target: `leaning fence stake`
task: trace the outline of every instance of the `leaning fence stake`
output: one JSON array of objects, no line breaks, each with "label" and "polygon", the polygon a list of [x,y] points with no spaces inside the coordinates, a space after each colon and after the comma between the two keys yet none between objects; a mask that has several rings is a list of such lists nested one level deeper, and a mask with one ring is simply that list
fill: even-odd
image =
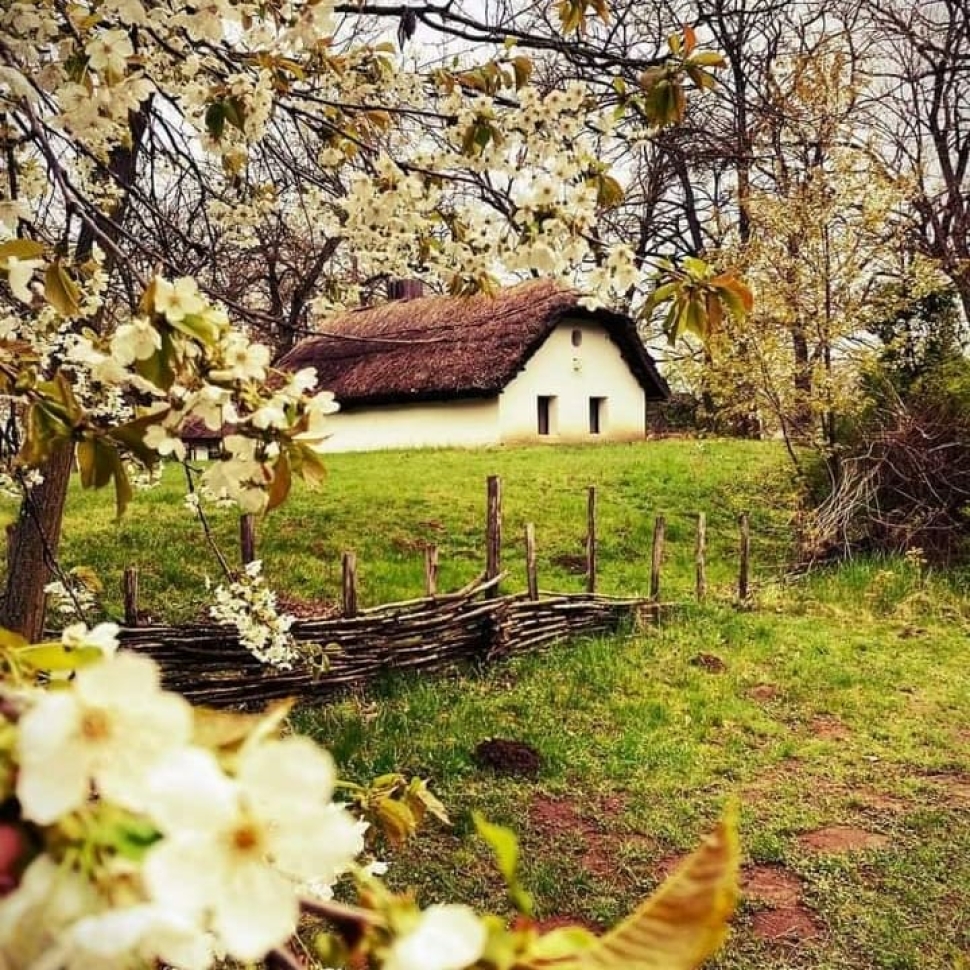
[{"label": "leaning fence stake", "polygon": [[587,592],[593,594],[596,590],[596,572],[597,568],[596,553],[596,489],[591,485],[588,489],[587,504],[586,567],[587,579]]},{"label": "leaning fence stake", "polygon": [[430,544],[425,547],[425,577],[426,593],[428,597],[434,597],[437,593],[437,585],[439,558],[439,551],[437,545]]},{"label": "leaning fence stake", "polygon": [[[501,478],[495,474],[487,477],[486,559],[485,581],[493,579],[498,576],[501,570]],[[484,593],[489,598],[498,596],[498,583]]]},{"label": "leaning fence stake", "polygon": [[240,540],[241,560],[244,566],[253,562],[256,558],[255,516],[251,513],[247,513],[240,517]]},{"label": "leaning fence stake", "polygon": [[136,627],[138,623],[139,573],[137,567],[129,566],[124,569],[122,584],[124,607],[125,626]]},{"label": "leaning fence stake", "polygon": [[537,560],[535,538],[535,529],[533,523],[527,523],[525,527],[526,557],[526,565],[528,598],[533,601],[538,600],[539,596],[538,589]]},{"label": "leaning fence stake", "polygon": [[706,516],[704,512],[698,512],[697,517],[696,544],[695,551],[696,579],[696,598],[699,603],[704,602],[707,590],[706,573]]},{"label": "leaning fence stake", "polygon": [[657,515],[655,523],[651,563],[650,598],[656,602],[659,602],[661,568],[664,548],[665,528],[665,519],[664,515]]},{"label": "leaning fence stake", "polygon": [[357,615],[357,565],[356,554],[351,551],[345,551],[342,558],[342,609],[344,617],[352,618]]},{"label": "leaning fence stake", "polygon": [[749,593],[750,534],[748,513],[744,512],[739,517],[740,547],[740,556],[738,586],[738,597],[742,603],[747,601]]}]

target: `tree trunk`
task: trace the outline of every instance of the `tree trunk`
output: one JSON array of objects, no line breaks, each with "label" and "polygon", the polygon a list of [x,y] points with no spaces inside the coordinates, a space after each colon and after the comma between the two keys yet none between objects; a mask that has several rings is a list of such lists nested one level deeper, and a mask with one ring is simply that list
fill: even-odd
[{"label": "tree trunk", "polygon": [[32,642],[42,639],[46,596],[44,588],[51,579],[53,562],[59,544],[64,504],[73,464],[74,444],[65,444],[58,447],[43,468],[44,481],[33,488],[22,503],[17,523],[8,530],[8,546],[7,553],[8,577],[0,612],[0,626],[16,631]]},{"label": "tree trunk", "polygon": [[[31,641],[39,639],[43,631],[46,598],[44,588],[50,580],[53,565],[57,558],[68,485],[73,466],[74,444],[66,443],[55,448],[51,457],[40,469],[44,477],[43,483],[33,489],[22,503],[17,522],[7,532],[7,579],[0,606],[0,624],[19,633]],[[118,227],[124,221],[130,189],[135,180],[139,155],[149,118],[151,104],[150,100],[143,103],[137,111],[129,113],[130,146],[113,150],[108,163],[108,178],[124,190],[111,216],[100,228],[113,240],[121,235]],[[89,221],[81,226],[73,257],[79,263],[90,257],[96,238],[95,229]],[[114,257],[109,251],[106,255],[105,269],[110,274],[114,266]],[[93,322],[94,329],[100,329],[100,318]]]}]

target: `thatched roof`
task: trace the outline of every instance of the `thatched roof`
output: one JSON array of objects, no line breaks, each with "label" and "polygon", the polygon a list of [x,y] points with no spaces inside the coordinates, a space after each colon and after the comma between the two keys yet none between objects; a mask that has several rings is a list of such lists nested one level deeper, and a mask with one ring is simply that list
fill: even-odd
[{"label": "thatched roof", "polygon": [[669,391],[639,338],[631,318],[605,310],[588,310],[580,305],[578,294],[549,281],[533,281],[509,288],[494,296],[451,297],[431,296],[358,309],[326,319],[321,333],[301,341],[276,364],[286,371],[315,366],[320,387],[332,390],[342,407],[494,395],[508,385],[558,324],[565,320],[591,321],[603,326],[646,393],[648,400],[662,400]]}]

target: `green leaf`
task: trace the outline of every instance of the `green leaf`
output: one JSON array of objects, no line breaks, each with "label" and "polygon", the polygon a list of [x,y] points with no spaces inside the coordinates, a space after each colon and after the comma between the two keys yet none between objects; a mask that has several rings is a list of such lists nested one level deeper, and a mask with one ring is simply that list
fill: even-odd
[{"label": "green leaf", "polygon": [[80,291],[60,262],[53,262],[47,268],[45,274],[45,298],[62,316],[69,317],[76,316],[80,310]]},{"label": "green leaf", "polygon": [[206,111],[204,120],[206,128],[212,138],[217,141],[221,139],[224,132],[226,121],[226,112],[224,102],[218,101],[210,105]]},{"label": "green leaf", "polygon": [[28,239],[12,239],[0,244],[0,262],[6,261],[10,256],[20,260],[36,259],[44,255],[46,246],[36,241]]},{"label": "green leaf", "polygon": [[289,448],[293,467],[300,477],[312,487],[316,487],[322,484],[326,479],[327,471],[322,458],[315,450],[308,446],[296,442],[296,446]]},{"label": "green leaf", "polygon": [[176,352],[174,342],[170,333],[163,330],[161,334],[161,347],[148,358],[135,361],[135,369],[139,375],[163,390],[168,390],[175,381],[175,366]]},{"label": "green leaf", "polygon": [[96,647],[71,648],[61,643],[53,642],[28,646],[17,652],[18,660],[33,670],[48,672],[67,672],[74,671],[103,658],[102,651]]},{"label": "green leaf", "polygon": [[510,899],[519,911],[527,915],[531,914],[533,907],[532,896],[518,883],[517,872],[519,857],[519,844],[513,831],[505,827],[489,822],[477,812],[473,812],[473,820],[478,834],[492,849],[499,870],[506,882]]},{"label": "green leaf", "polygon": [[597,936],[582,926],[566,926],[554,929],[540,937],[528,949],[526,956],[527,962],[558,962],[568,958],[574,958],[597,942]]},{"label": "green leaf", "polygon": [[229,97],[222,102],[223,114],[226,121],[241,131],[245,128],[245,106],[237,97]]},{"label": "green leaf", "polygon": [[177,321],[171,322],[173,328],[196,340],[201,344],[207,347],[215,346],[221,334],[221,328],[210,316],[203,314],[190,314]]},{"label": "green leaf", "polygon": [[148,821],[140,818],[130,817],[117,825],[110,842],[121,856],[134,862],[141,862],[151,847],[162,838],[161,833]]}]

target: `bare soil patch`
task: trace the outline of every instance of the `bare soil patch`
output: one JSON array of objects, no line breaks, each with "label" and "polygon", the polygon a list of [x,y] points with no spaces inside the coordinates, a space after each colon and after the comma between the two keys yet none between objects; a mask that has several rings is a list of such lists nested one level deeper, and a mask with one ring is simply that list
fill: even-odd
[{"label": "bare soil patch", "polygon": [[962,808],[970,807],[970,775],[959,773],[940,773],[927,775],[925,779],[939,789],[943,796],[945,803],[951,807]]},{"label": "bare soil patch", "polygon": [[885,812],[895,814],[901,814],[909,810],[911,806],[905,799],[873,789],[864,788],[856,791],[855,794],[862,806],[867,809],[879,812]]},{"label": "bare soil patch", "polygon": [[607,879],[616,877],[624,847],[635,845],[654,851],[657,847],[656,841],[638,833],[618,833],[607,829],[601,819],[618,814],[624,809],[625,801],[620,795],[608,796],[596,807],[594,816],[583,813],[570,800],[538,795],[533,799],[529,808],[529,828],[546,843],[563,843],[585,871],[598,878]]},{"label": "bare soil patch", "polygon": [[851,826],[841,825],[833,825],[800,835],[797,840],[802,847],[823,854],[834,854],[855,852],[884,847],[890,843],[887,836]]},{"label": "bare soil patch", "polygon": [[780,689],[777,685],[765,683],[756,685],[747,691],[747,697],[750,699],[760,703],[764,703],[778,698],[781,693]]},{"label": "bare soil patch", "polygon": [[752,917],[752,930],[755,938],[774,943],[795,945],[822,937],[824,930],[822,924],[811,910],[800,904],[756,913]]},{"label": "bare soil patch", "polygon": [[741,887],[743,895],[747,898],[777,908],[789,908],[798,906],[802,892],[802,881],[796,874],[779,865],[754,865],[743,869],[741,877]]},{"label": "bare soil patch", "polygon": [[848,738],[851,732],[841,720],[835,716],[822,714],[814,716],[810,722],[810,730],[816,737],[826,740],[842,740]]}]

